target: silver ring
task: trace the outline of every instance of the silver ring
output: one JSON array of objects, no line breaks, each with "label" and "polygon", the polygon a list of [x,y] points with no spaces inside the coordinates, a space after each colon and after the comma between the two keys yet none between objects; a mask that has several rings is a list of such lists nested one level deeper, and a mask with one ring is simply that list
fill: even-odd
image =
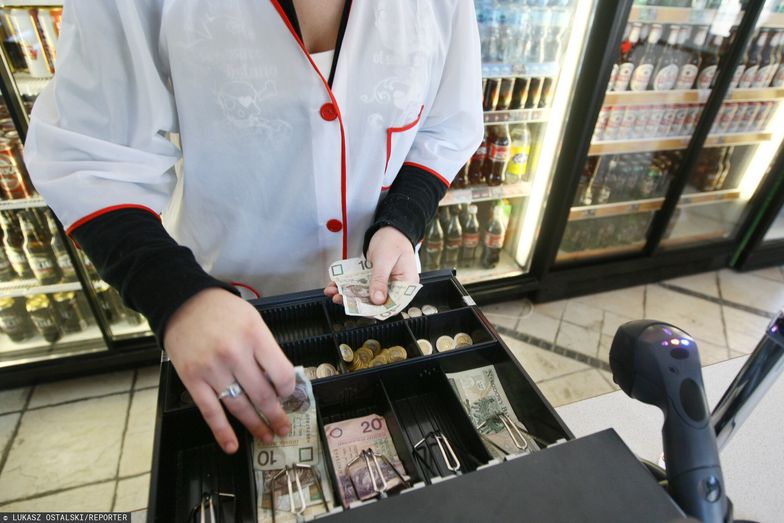
[{"label": "silver ring", "polygon": [[226,389],[219,393],[218,398],[223,399],[228,397],[231,398],[236,398],[243,394],[243,390],[239,383],[235,381],[229,385]]}]

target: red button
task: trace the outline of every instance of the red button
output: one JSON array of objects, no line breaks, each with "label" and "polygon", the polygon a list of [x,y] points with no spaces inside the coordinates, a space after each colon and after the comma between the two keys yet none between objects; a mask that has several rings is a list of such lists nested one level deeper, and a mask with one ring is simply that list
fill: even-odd
[{"label": "red button", "polygon": [[332,219],[327,222],[326,226],[329,231],[336,233],[341,231],[343,227],[342,222],[336,219]]},{"label": "red button", "polygon": [[323,119],[327,121],[332,121],[336,119],[338,115],[334,104],[330,103],[326,103],[320,107],[320,114]]}]

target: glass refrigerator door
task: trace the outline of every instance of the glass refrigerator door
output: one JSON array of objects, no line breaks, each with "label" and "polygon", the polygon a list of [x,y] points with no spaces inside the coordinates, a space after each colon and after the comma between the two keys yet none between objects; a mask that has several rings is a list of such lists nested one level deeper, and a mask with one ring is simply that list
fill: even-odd
[{"label": "glass refrigerator door", "polygon": [[663,248],[687,246],[734,237],[748,205],[784,138],[784,68],[781,61],[784,47],[784,6],[781,2],[768,0],[759,19],[756,30],[735,73],[731,87],[715,121],[705,147],[700,154],[697,165],[689,175],[688,184],[681,197],[662,243]]},{"label": "glass refrigerator door", "polygon": [[464,285],[520,275],[528,272],[531,256],[551,182],[554,161],[571,98],[579,61],[594,3],[588,0],[541,0],[528,2],[512,0],[475,0],[482,47],[483,69],[485,137],[479,149],[458,175],[441,203],[438,218],[429,225],[420,253],[423,270],[458,267],[457,276]]},{"label": "glass refrigerator door", "polygon": [[[118,294],[102,281],[78,250],[71,247],[71,261],[75,260],[82,273],[87,275],[90,286],[84,290],[75,276],[63,276],[61,281],[51,284],[42,280],[36,272],[6,271],[8,276],[0,286],[0,315],[25,324],[28,336],[13,342],[9,330],[3,325],[6,335],[0,350],[0,366],[6,354],[22,354],[26,357],[35,354],[53,355],[106,349],[103,331],[115,340],[151,335],[146,321],[139,315],[123,306]],[[37,96],[51,79],[54,72],[57,40],[62,12],[62,6],[20,1],[16,2],[1,2],[0,26],[4,64],[11,77],[7,80],[16,90],[6,98],[20,101],[19,107],[27,118]],[[42,256],[53,256],[53,271],[64,274],[63,265],[70,257],[62,255],[70,241],[58,231],[44,200],[36,193],[27,175],[22,158],[22,147],[14,124],[6,109],[0,116],[0,144],[13,160],[8,166],[13,172],[3,173],[2,198],[0,205],[4,219],[5,253],[12,257],[17,233],[8,229],[28,218],[36,225],[47,244],[41,248]],[[68,319],[64,317],[55,322],[62,333],[55,343],[55,332],[43,334],[41,328],[35,329],[36,315],[29,309],[40,307],[38,303],[30,305],[31,296],[46,295],[48,305],[42,308],[55,316],[68,314],[71,308],[78,309],[80,329],[68,326]],[[19,176],[19,189],[15,191],[7,187],[15,174]],[[33,253],[27,251],[28,266],[34,267]],[[14,298],[14,305],[4,302],[2,298]],[[64,299],[62,292],[73,297]],[[98,311],[98,322],[93,311]],[[87,299],[95,305],[89,306]]]},{"label": "glass refrigerator door", "polygon": [[[594,132],[576,195],[556,260],[559,264],[640,252],[646,243],[653,216],[663,205],[667,191],[683,157],[714,82],[718,62],[728,49],[731,29],[741,18],[740,3],[732,0],[690,1],[662,1],[646,0],[633,6]],[[730,138],[723,133],[710,137],[709,146]],[[743,135],[732,140],[754,139]]]}]

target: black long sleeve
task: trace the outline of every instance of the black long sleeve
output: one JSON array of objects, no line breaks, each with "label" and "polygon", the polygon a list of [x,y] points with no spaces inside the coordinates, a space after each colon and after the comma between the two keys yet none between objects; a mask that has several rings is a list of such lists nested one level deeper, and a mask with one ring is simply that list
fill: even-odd
[{"label": "black long sleeve", "polygon": [[177,244],[166,231],[158,218],[149,212],[138,209],[120,209],[105,214],[77,227],[71,234],[96,267],[99,274],[104,280],[118,290],[126,305],[141,313],[147,318],[160,346],[163,347],[163,335],[167,322],[174,312],[190,298],[202,290],[217,287],[238,294],[234,287],[207,274],[198,263],[190,249]]}]

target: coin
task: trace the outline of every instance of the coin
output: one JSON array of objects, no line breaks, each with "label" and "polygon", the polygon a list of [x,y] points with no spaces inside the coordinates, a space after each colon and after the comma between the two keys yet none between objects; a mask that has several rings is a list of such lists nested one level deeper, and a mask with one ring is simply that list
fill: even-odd
[{"label": "coin", "polygon": [[473,340],[468,334],[460,332],[462,333],[457,333],[454,337],[455,346],[456,348],[468,346],[473,345]]},{"label": "coin", "polygon": [[417,307],[412,307],[408,309],[408,313],[411,318],[419,317],[422,316],[422,310]]},{"label": "coin", "polygon": [[323,378],[331,376],[334,376],[338,374],[337,370],[332,364],[328,363],[324,363],[319,365],[316,370],[316,374],[318,378]]},{"label": "coin", "polygon": [[453,350],[455,347],[455,342],[453,338],[447,335],[443,335],[436,340],[436,348],[439,352],[443,352]]},{"label": "coin", "polygon": [[317,378],[317,368],[315,367],[305,367],[304,370],[305,375],[309,380],[313,380]]},{"label": "coin", "polygon": [[423,339],[418,339],[417,343],[423,355],[428,355],[432,354],[433,350],[432,344],[427,340]]},{"label": "coin", "polygon": [[434,306],[432,305],[425,305],[421,308],[421,312],[425,315],[432,315],[438,313],[438,309]]},{"label": "coin", "polygon": [[409,319],[410,317],[408,313],[404,311],[403,310],[400,314],[403,319]]},{"label": "coin", "polygon": [[340,354],[344,362],[349,363],[354,360],[354,351],[349,345],[344,343],[339,345]]},{"label": "coin", "polygon": [[359,359],[361,363],[365,363],[366,364],[370,362],[374,357],[372,350],[366,346],[364,346],[354,352],[355,358]]},{"label": "coin", "polygon": [[370,363],[370,367],[374,367],[388,364],[390,362],[388,358],[384,355],[378,355],[372,359]]},{"label": "coin", "polygon": [[389,349],[389,362],[392,363],[402,361],[407,358],[407,353],[404,347],[400,346],[395,346],[390,348]]},{"label": "coin", "polygon": [[375,357],[381,352],[381,343],[374,339],[367,339],[363,344],[364,347],[368,347],[372,352]]}]

